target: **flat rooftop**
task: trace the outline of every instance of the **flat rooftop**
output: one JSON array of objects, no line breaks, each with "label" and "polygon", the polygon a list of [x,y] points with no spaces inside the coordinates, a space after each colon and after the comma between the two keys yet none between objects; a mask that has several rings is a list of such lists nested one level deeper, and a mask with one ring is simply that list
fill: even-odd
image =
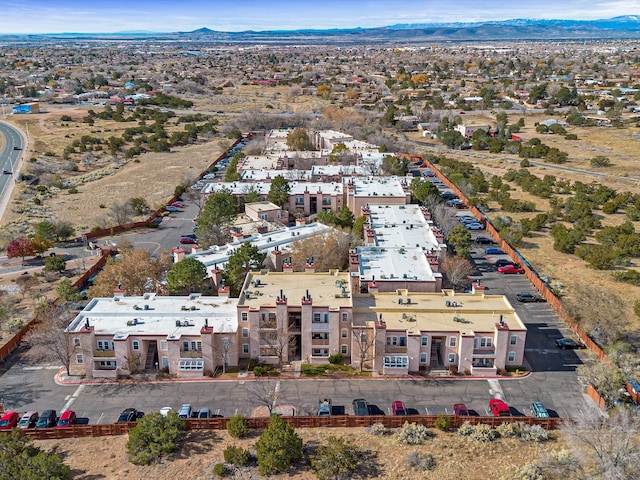
[{"label": "flat rooftop", "polygon": [[377,196],[406,197],[406,194],[401,183],[404,178],[392,176],[390,177],[386,176],[382,177],[369,176],[367,177],[352,177],[350,180],[354,185],[353,195],[357,197],[372,197]]},{"label": "flat rooftop", "polygon": [[384,248],[371,246],[358,247],[360,276],[361,280],[370,281],[374,279],[379,280],[434,281],[436,277],[441,277],[441,273],[434,273],[429,264],[422,248],[408,248],[400,247]]},{"label": "flat rooftop", "polygon": [[421,207],[415,204],[399,205],[383,205],[369,204],[371,228],[375,231],[375,241],[377,246],[389,248],[396,247],[402,247],[421,248],[426,251],[432,250],[437,251],[447,246],[440,244],[432,230],[434,223],[425,219]]},{"label": "flat rooftop", "polygon": [[250,168],[252,169],[246,169],[242,171],[241,176],[242,180],[247,181],[261,181],[274,178],[279,175],[289,181],[303,180],[307,181],[311,180],[312,171],[308,170],[298,170],[300,169],[284,170],[260,169]]},{"label": "flat rooftop", "polygon": [[[251,309],[257,309],[265,305],[275,305],[281,291],[288,300],[288,305],[300,305],[308,290],[314,306],[322,306],[331,309],[337,309],[341,307],[351,307],[351,302],[348,272],[331,271],[319,273],[291,272],[250,272],[245,280],[245,291],[251,292],[248,299],[244,294],[237,304],[240,306],[247,305]],[[347,292],[344,297],[342,291]]]},{"label": "flat rooftop", "polygon": [[[253,188],[262,195],[266,195],[270,192],[271,185],[271,181],[261,181],[253,183],[239,182],[229,182],[209,183],[204,186],[202,190],[203,195],[217,192],[224,188],[228,189],[235,195],[245,194],[248,188]],[[313,182],[293,181],[289,182],[290,190],[290,195],[301,195],[307,192],[312,194],[321,193],[328,195],[341,195],[343,192],[343,186],[342,182]]]},{"label": "flat rooftop", "polygon": [[487,295],[480,293],[453,293],[453,291],[444,291],[440,293],[409,293],[401,290],[396,293],[379,293],[374,295],[375,303],[370,309],[375,310],[377,319],[382,313],[382,319],[386,324],[388,330],[406,330],[410,333],[418,333],[424,331],[459,332],[463,333],[480,332],[493,332],[501,317],[511,330],[526,330],[525,326],[505,296],[501,295]]},{"label": "flat rooftop", "polygon": [[[130,335],[144,335],[165,336],[169,338],[178,338],[183,335],[199,335],[206,322],[217,333],[232,333],[237,331],[237,299],[220,296],[215,297],[196,294],[185,296],[157,296],[153,293],[142,296],[116,296],[109,298],[93,298],[68,326],[67,331],[78,332],[84,327],[87,321],[94,330],[94,335],[108,335],[117,338],[126,338]],[[175,326],[178,320],[184,326]]]}]

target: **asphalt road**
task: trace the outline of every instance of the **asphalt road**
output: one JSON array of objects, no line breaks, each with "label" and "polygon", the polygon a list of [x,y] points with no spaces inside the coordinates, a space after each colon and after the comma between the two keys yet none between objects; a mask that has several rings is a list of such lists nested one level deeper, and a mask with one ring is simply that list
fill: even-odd
[{"label": "asphalt road", "polygon": [[[0,121],[0,133],[5,139],[4,149],[0,153],[0,171],[9,173],[0,173],[0,197],[3,199],[0,214],[1,217],[6,207],[6,203],[10,195],[12,185],[15,183],[14,178],[16,168],[24,147],[23,138],[19,130],[8,124]],[[14,150],[15,146],[19,150]]]}]

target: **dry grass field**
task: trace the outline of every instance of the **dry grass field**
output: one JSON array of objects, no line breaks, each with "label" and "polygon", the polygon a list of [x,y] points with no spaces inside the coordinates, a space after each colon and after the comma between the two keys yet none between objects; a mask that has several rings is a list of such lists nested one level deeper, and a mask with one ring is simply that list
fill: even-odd
[{"label": "dry grass field", "polygon": [[[457,480],[461,479],[488,480],[513,479],[515,469],[529,462],[537,462],[542,459],[545,453],[562,449],[562,444],[555,437],[544,443],[535,443],[512,439],[500,439],[490,443],[477,443],[468,438],[462,438],[450,433],[434,431],[435,436],[420,446],[397,445],[392,435],[376,436],[369,434],[362,428],[335,428],[331,429],[296,429],[297,433],[302,437],[305,447],[322,444],[326,441],[327,434],[350,439],[361,449],[367,449],[375,454],[375,459],[368,464],[377,464],[378,472],[369,478],[380,478],[397,480],[420,479]],[[229,437],[225,431],[202,431],[190,433],[181,450],[167,457],[157,464],[149,466],[137,466],[128,462],[125,445],[128,437],[124,436],[37,441],[36,444],[49,451],[54,450],[64,455],[65,463],[71,467],[77,480],[101,479],[110,480],[166,479],[195,480],[214,479],[213,466],[223,460],[223,451],[229,444],[251,449],[258,436],[240,440]],[[432,471],[419,471],[406,466],[403,458],[412,451],[435,456],[436,466]],[[286,473],[269,477],[278,480],[309,480],[317,477],[306,468],[295,468]],[[250,468],[237,478],[261,478],[255,468]]]}]

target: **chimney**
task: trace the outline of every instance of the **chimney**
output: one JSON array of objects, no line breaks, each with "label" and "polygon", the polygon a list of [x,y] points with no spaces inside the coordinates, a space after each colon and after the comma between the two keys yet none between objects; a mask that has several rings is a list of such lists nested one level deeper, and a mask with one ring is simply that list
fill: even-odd
[{"label": "chimney", "polygon": [[285,272],[291,272],[291,274],[294,270],[291,257],[290,257],[285,261],[283,262],[282,267],[282,271]]},{"label": "chimney", "polygon": [[185,257],[186,252],[183,248],[179,247],[174,247],[171,251],[173,259],[173,262],[176,263],[184,259]]},{"label": "chimney", "polygon": [[126,286],[124,286],[120,281],[114,289],[114,296],[125,296],[126,294]]},{"label": "chimney", "polygon": [[283,262],[282,253],[276,245],[275,249],[270,252],[270,258],[276,272],[282,272],[283,270]]},{"label": "chimney", "polygon": [[304,226],[306,224],[306,220],[304,218],[300,217],[295,219],[295,226],[298,227]]},{"label": "chimney", "polygon": [[307,258],[307,260],[305,264],[305,273],[315,273],[315,265],[313,257],[309,257],[311,258]]}]

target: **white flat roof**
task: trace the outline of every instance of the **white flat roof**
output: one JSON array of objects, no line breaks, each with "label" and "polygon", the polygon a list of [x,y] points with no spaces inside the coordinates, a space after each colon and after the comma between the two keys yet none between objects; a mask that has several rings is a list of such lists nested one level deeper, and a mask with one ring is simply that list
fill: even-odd
[{"label": "white flat roof", "polygon": [[[406,197],[406,194],[402,186],[401,181],[406,181],[405,177],[386,176],[382,177],[372,176],[366,177],[352,177],[350,180],[354,185],[353,195],[357,197],[392,196],[390,197]],[[372,203],[376,203],[373,199]]]},{"label": "white flat roof", "polygon": [[[193,294],[186,296],[157,296],[153,293],[142,296],[115,296],[111,298],[93,298],[68,326],[67,331],[78,332],[88,323],[94,330],[94,335],[108,335],[118,339],[126,338],[130,335],[146,335],[165,336],[169,338],[178,338],[183,335],[199,335],[206,322],[209,327],[213,327],[215,333],[235,333],[238,327],[237,308],[238,299],[220,296],[216,297]],[[182,326],[176,326],[179,320]]]},{"label": "white flat roof", "polygon": [[227,262],[231,254],[245,242],[249,242],[253,245],[257,246],[261,252],[269,252],[275,249],[276,245],[283,252],[288,251],[290,244],[296,241],[331,230],[332,228],[323,224],[317,223],[312,223],[301,226],[284,228],[284,229],[256,235],[222,246],[216,246],[211,249],[186,256],[195,258],[205,265],[209,274],[216,268],[221,269]]},{"label": "white flat roof", "polygon": [[440,244],[432,230],[433,223],[425,219],[420,206],[414,204],[400,205],[381,205],[369,204],[371,226],[376,234],[375,239],[377,246],[390,248],[395,247],[408,247],[421,248],[426,251],[431,250],[437,251],[447,246]]},{"label": "white flat roof", "polygon": [[379,280],[435,281],[442,274],[433,272],[422,248],[389,248],[369,246],[356,248],[359,255],[359,270],[361,281]]},{"label": "white flat roof", "polygon": [[311,180],[312,170],[301,170],[297,169],[287,170],[257,169],[251,169],[243,170],[240,177],[245,181],[263,181],[268,179],[272,179],[279,175],[286,179],[288,181],[305,180],[306,181]]},{"label": "white flat roof", "polygon": [[[301,195],[308,191],[313,194],[320,193],[328,195],[341,195],[343,191],[343,186],[342,182],[312,182],[294,181],[289,183],[290,191],[290,195]],[[224,188],[228,189],[235,195],[246,193],[248,188],[252,187],[262,195],[266,195],[270,192],[271,181],[263,181],[252,183],[251,184],[238,181],[239,182],[227,182],[209,183],[204,186],[202,190],[203,194],[215,193]]]},{"label": "white flat roof", "polygon": [[311,175],[315,176],[330,175],[344,175],[342,176],[366,175],[370,173],[368,170],[361,166],[351,165],[316,165],[311,168]]}]

